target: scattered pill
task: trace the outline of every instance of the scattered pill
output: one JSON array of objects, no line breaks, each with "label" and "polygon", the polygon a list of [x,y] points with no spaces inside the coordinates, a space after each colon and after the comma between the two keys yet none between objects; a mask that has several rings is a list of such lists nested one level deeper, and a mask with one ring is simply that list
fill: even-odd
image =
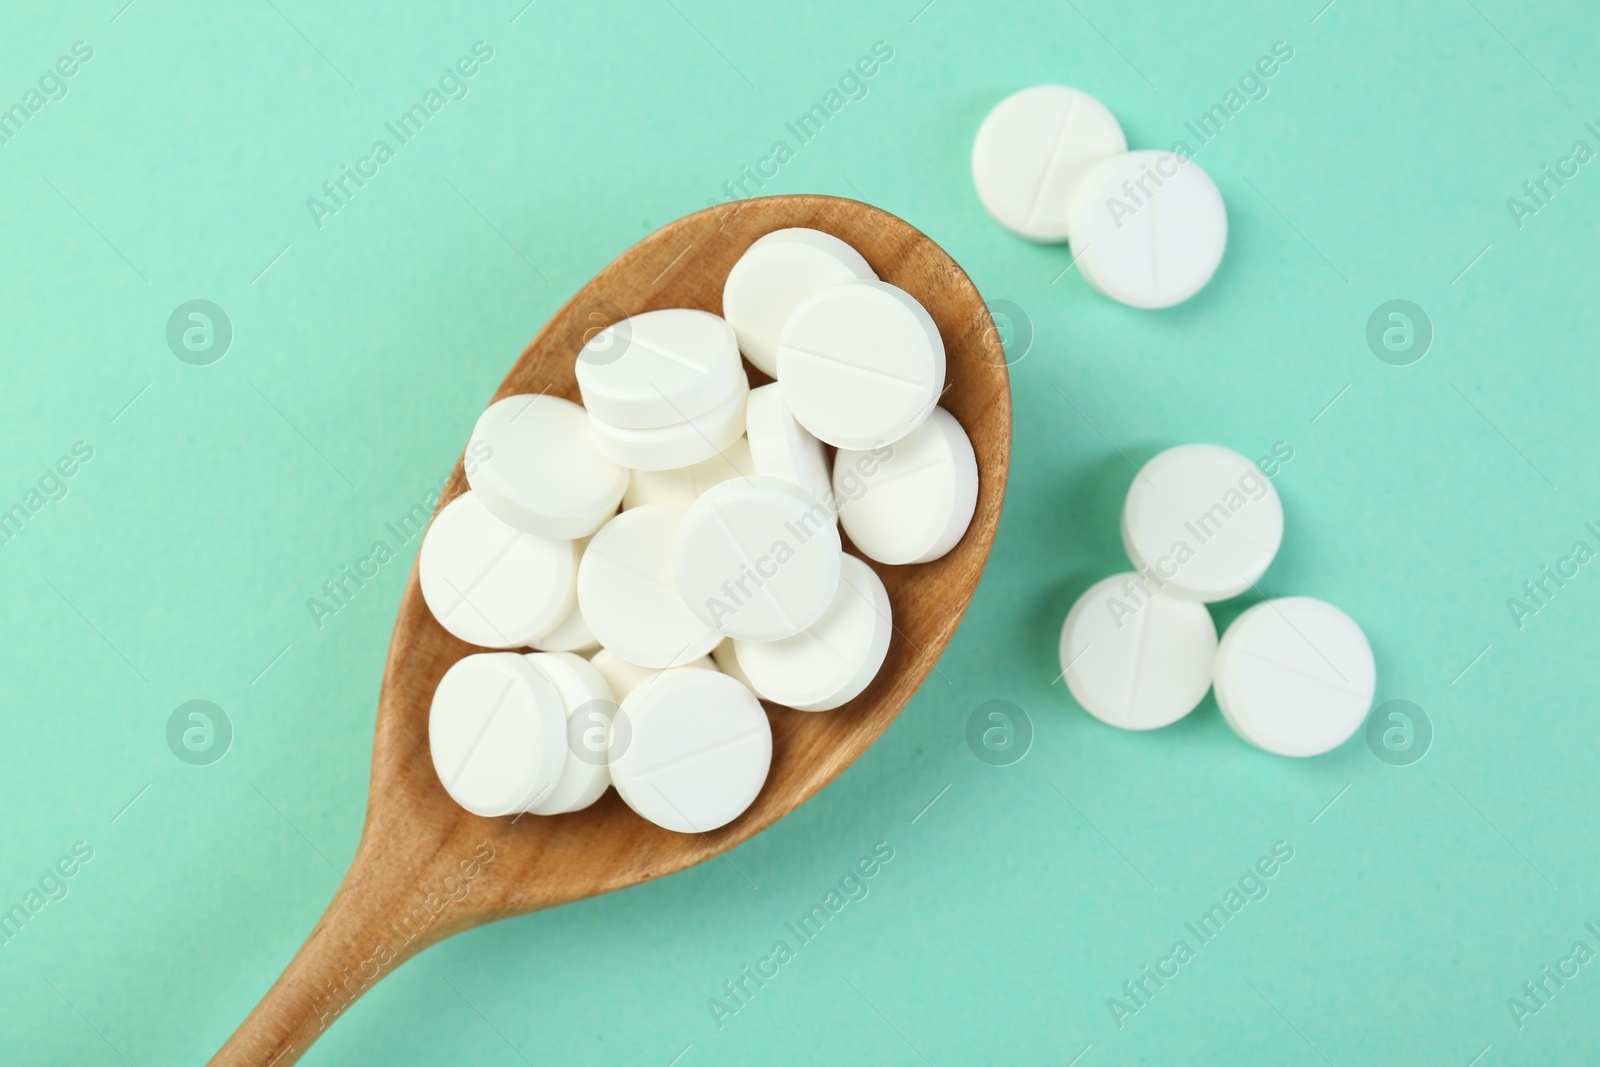
[{"label": "scattered pill", "polygon": [[[686,509],[705,491],[720,482],[757,473],[748,440],[741,437],[710,458],[688,466],[664,470],[634,470],[622,503],[625,509],[652,504],[660,504]],[[751,390],[752,399],[758,390]]]},{"label": "scattered pill", "polygon": [[524,647],[553,629],[576,607],[575,582],[578,555],[573,541],[548,539],[511,527],[490,513],[476,493],[468,490],[445,506],[428,527],[419,554],[419,582],[424,599],[433,615],[449,633],[469,643],[489,648]]},{"label": "scattered pill", "polygon": [[739,348],[754,366],[770,376],[776,376],[778,338],[788,317],[803,300],[824,288],[852,280],[877,280],[877,275],[857,251],[836,237],[813,229],[793,228],[774,231],[753,242],[728,273],[723,292],[723,313],[737,336]]},{"label": "scattered pill", "polygon": [[1019,91],[999,103],[982,122],[972,150],[972,174],[980,200],[991,215],[1007,229],[1034,241],[1066,241],[1072,200],[1085,174],[1101,161],[1128,150],[1122,127],[1101,102],[1083,92],[1063,86],[1043,85]]},{"label": "scattered pill", "polygon": [[727,398],[711,409],[679,423],[646,429],[622,428],[604,422],[591,413],[590,425],[596,447],[604,456],[620,466],[641,470],[665,470],[684,467],[708,460],[732,445],[744,432],[748,382],[740,368],[738,385]]},{"label": "scattered pill", "polygon": [[724,319],[705,311],[677,308],[645,312],[612,325],[595,337],[578,355],[575,371],[583,403],[592,417],[618,428],[649,429],[680,424],[726,403],[746,381],[734,331]]},{"label": "scattered pill", "polygon": [[979,483],[975,454],[967,436],[956,419],[943,408],[936,408],[928,420],[894,444],[867,451],[839,450],[834,463],[833,494],[839,508],[839,520],[855,547],[870,559],[889,564],[923,563],[943,556],[961,540],[975,512]]},{"label": "scattered pill", "polygon": [[677,588],[693,613],[723,635],[747,640],[770,641],[791,636],[818,620],[833,599],[839,577],[841,546],[833,515],[824,504],[790,481],[764,476],[723,482],[707,491],[685,512],[673,557]]},{"label": "scattered pill", "polygon": [[1329,603],[1311,597],[1290,597],[1261,602],[1239,615],[1225,633],[1215,656],[1215,690],[1218,706],[1229,725],[1245,740],[1266,751],[1289,756],[1315,756],[1335,749],[1359,729],[1370,709],[1375,689],[1375,665],[1372,650],[1360,627],[1345,613]]},{"label": "scattered pill", "polygon": [[822,443],[798,423],[784,402],[780,386],[774,383],[751,390],[746,413],[748,448],[756,473],[785,479],[798,485],[819,500],[827,501],[830,485],[827,461]]},{"label": "scattered pill", "polygon": [[472,454],[489,456],[469,470],[468,481],[486,508],[505,523],[548,539],[573,539],[590,535],[616,511],[628,481],[628,472],[600,454],[583,407],[548,395],[513,395],[494,403],[480,416],[472,435]]},{"label": "scattered pill", "polygon": [[1105,578],[1088,589],[1071,608],[1063,625],[1059,648],[1061,665],[1069,690],[1082,707],[1104,723],[1125,729],[1144,730],[1166,726],[1188,714],[1201,702],[1210,686],[1218,644],[1215,626],[1204,604],[1161,594],[1139,573],[1124,573]]},{"label": "scattered pill", "polygon": [[864,449],[900,439],[930,416],[945,384],[945,347],[932,317],[912,295],[881,280],[842,283],[815,293],[796,308],[783,327],[778,350],[778,378],[784,401],[799,423],[818,439],[841,448]]},{"label": "scattered pill", "polygon": [[694,613],[680,594],[674,580],[674,555],[685,511],[654,504],[624,511],[596,532],[579,563],[577,583],[578,602],[589,627],[602,644],[633,664],[657,669],[682,665],[708,654],[723,636]]},{"label": "scattered pill", "polygon": [[[565,763],[556,784],[542,799],[526,808],[529,814],[550,815],[582,810],[595,802],[610,784],[608,762],[604,757],[611,718],[615,713],[616,703],[609,687],[600,672],[586,660],[571,653],[541,653],[526,654],[523,658],[553,684],[561,700],[565,715]],[[580,751],[578,746],[588,743],[596,730],[601,731],[594,750]]]},{"label": "scattered pill", "polygon": [[1213,276],[1225,250],[1228,230],[1226,208],[1213,180],[1191,159],[1162,151],[1136,151],[1113,157],[1098,165],[1081,182],[1071,210],[1071,247],[1077,269],[1096,289],[1119,302],[1140,308],[1164,308],[1183,302],[1199,291]]},{"label": "scattered pill", "polygon": [[667,671],[625,697],[619,715],[627,719],[630,739],[625,751],[612,754],[611,771],[614,786],[630,808],[653,823],[680,833],[701,833],[727,824],[750,806],[766,780],[772,756],[772,736],[766,713],[753,693],[735,679],[716,671],[680,669]]},{"label": "scattered pill", "polygon": [[829,608],[815,624],[788,638],[770,642],[735,641],[735,657],[751,688],[761,697],[801,711],[821,711],[835,709],[863,692],[882,667],[893,631],[890,601],[883,583],[870,566],[854,556],[845,555],[838,585]]},{"label": "scattered pill", "polygon": [[1270,479],[1247,457],[1213,444],[1189,444],[1168,449],[1149,460],[1133,479],[1122,513],[1122,536],[1130,561],[1169,595],[1210,602],[1228,599],[1251,588],[1271,564],[1282,542],[1284,519],[1281,501]]},{"label": "scattered pill", "polygon": [[451,666],[441,678],[431,704],[428,726],[430,751],[435,770],[449,795],[466,810],[487,817],[518,813],[543,800],[554,789],[564,769],[567,752],[565,708],[553,683],[515,652],[471,654]]}]

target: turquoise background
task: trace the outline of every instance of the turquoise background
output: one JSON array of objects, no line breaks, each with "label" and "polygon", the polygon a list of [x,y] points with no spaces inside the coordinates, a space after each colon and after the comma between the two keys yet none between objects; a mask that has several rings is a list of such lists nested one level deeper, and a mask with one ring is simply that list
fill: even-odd
[{"label": "turquoise background", "polygon": [[[298,0],[13,5],[0,38],[0,106],[10,106],[80,39],[94,55],[0,152],[4,390],[0,390],[0,509],[19,502],[78,440],[94,454],[0,551],[6,738],[0,761],[0,902],[15,903],[79,840],[94,856],[0,953],[0,1039],[8,1063],[201,1063],[262,995],[322,911],[359,839],[380,668],[415,541],[319,630],[305,602],[447,474],[475,417],[526,340],[578,286],[644,234],[712,200],[880,40],[894,56],[763,191],[855,195],[904,217],[942,243],[990,299],[1014,304],[1015,447],[1009,498],[990,567],[963,626],[920,695],[858,764],[801,811],[718,862],[611,896],[477,930],[427,952],[382,982],[322,1039],[305,1063],[1066,1063],[1481,1064],[1576,1062],[1600,1055],[1594,963],[1518,1026],[1506,1002],[1600,923],[1600,864],[1594,844],[1599,563],[1586,566],[1519,628],[1506,602],[1600,523],[1594,408],[1599,164],[1589,163],[1519,228],[1506,201],[1580,139],[1600,150],[1595,8],[1579,2],[1165,4],[834,2],[784,10],[692,0],[387,5],[359,13]],[[1276,759],[1238,741],[1212,703],[1156,734],[1118,733],[1087,717],[1055,682],[1057,628],[1077,592],[1125,565],[1116,526],[1132,463],[1189,440],[1295,453],[1274,480],[1287,508],[1287,540],[1262,589],[1330,598],[1363,624],[1377,653],[1379,699],[1414,700],[1433,723],[1432,751],[1409,767],[1381,763],[1360,737],[1313,761]],[[1197,157],[1227,199],[1231,246],[1214,282],[1185,307],[1147,314],[1090,292],[1060,247],[1030,247],[990,222],[972,193],[967,158],[978,121],[1005,94],[1036,83],[1069,82],[1102,98],[1138,147],[1167,148],[1279,40],[1295,54]],[[305,203],[480,39],[494,58],[320,230]],[[881,841],[895,858],[721,1030],[706,1003]],[[1119,1028],[1108,1004],[1279,841],[1294,855],[1218,936]],[[1366,347],[1368,315],[1393,297],[1424,307],[1436,336],[1420,363],[1392,367]],[[232,750],[210,767],[180,763],[164,739],[173,708],[213,700],[233,722]],[[191,298],[222,306],[235,332],[225,359],[195,367],[167,348],[167,317]],[[1024,760],[995,768],[967,748],[968,717],[991,699],[1023,708],[1036,735]]]}]

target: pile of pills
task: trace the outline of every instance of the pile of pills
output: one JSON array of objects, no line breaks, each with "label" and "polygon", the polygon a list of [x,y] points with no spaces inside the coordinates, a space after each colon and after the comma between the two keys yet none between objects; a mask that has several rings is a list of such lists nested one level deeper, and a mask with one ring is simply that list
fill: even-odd
[{"label": "pile of pills", "polygon": [[[1329,751],[1350,736],[1366,717],[1376,684],[1372,651],[1359,627],[1337,607],[1308,597],[1268,600],[1240,614],[1221,641],[1206,604],[1230,599],[1254,587],[1273,559],[1283,538],[1283,510],[1273,484],[1246,458],[1221,447],[1189,444],[1159,454],[1137,473],[1122,511],[1122,541],[1135,570],[1103,579],[1085,591],[1066,616],[1060,640],[1062,673],[1073,696],[1090,714],[1115,727],[1143,730],[1168,726],[1193,710],[1213,688],[1226,721],[1242,738],[1268,751],[1303,757]],[[1123,129],[1104,104],[1076,88],[1048,85],[1023,89],[1000,102],[982,122],[972,149],[972,178],[983,206],[1005,228],[1034,242],[1069,242],[1073,263],[1093,287],[1116,301],[1144,309],[1181,304],[1205,286],[1220,265],[1227,241],[1227,211],[1212,179],[1187,154],[1129,150]]]},{"label": "pile of pills", "polygon": [[1248,458],[1219,446],[1199,444],[1174,447],[1152,458],[1135,476],[1122,511],[1122,539],[1134,571],[1107,577],[1089,588],[1069,610],[1060,637],[1060,663],[1071,694],[1092,716],[1119,728],[1142,730],[1167,726],[1191,712],[1211,689],[1226,721],[1243,739],[1266,751],[1293,756],[1315,756],[1337,747],[1361,727],[1376,689],[1373,651],[1358,625],[1334,605],[1308,597],[1271,598],[1242,612],[1220,640],[1206,605],[1251,590],[1272,562],[1284,535],[1283,506],[1271,481]]},{"label": "pile of pills", "polygon": [[1187,155],[1156,151],[1130,151],[1118,121],[1102,103],[1082,91],[1062,86],[1037,86],[1012,94],[993,109],[982,123],[973,147],[972,172],[979,198],[992,216],[1013,233],[1038,242],[1069,241],[1074,264],[1092,286],[1116,301],[1142,308],[1167,308],[1190,298],[1209,281],[1220,263],[1227,241],[1227,213],[1220,194],[1209,176]]},{"label": "pile of pills", "polygon": [[[891,600],[875,570],[843,545],[883,565],[936,560],[960,542],[975,512],[979,478],[972,444],[956,419],[937,405],[945,383],[945,347],[932,317],[909,293],[880,280],[859,252],[834,236],[811,229],[784,229],[753,242],[725,279],[722,316],[682,307],[645,312],[608,326],[575,355],[581,405],[549,395],[509,395],[483,412],[472,434],[467,490],[437,513],[418,559],[422,593],[433,616],[454,636],[491,651],[468,655],[444,673],[431,704],[428,735],[435,768],[451,798],[478,816],[549,815],[585,809],[612,785],[634,812],[671,831],[700,833],[726,824],[750,806],[766,780],[774,750],[765,701],[804,712],[836,709],[864,692],[885,662],[893,633]],[[745,361],[776,382],[752,388]]]}]

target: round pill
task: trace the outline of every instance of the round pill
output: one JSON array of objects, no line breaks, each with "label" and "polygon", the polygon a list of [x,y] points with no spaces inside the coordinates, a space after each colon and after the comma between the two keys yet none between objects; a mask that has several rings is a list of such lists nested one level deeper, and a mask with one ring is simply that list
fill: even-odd
[{"label": "round pill", "polygon": [[681,833],[706,832],[728,823],[750,806],[766,780],[772,756],[772,736],[766,713],[754,695],[735,679],[715,671],[680,669],[665,672],[624,699],[618,718],[627,718],[629,741],[624,751],[612,753],[611,774],[618,792],[633,811],[661,827]]},{"label": "round pill", "polygon": [[1119,302],[1141,308],[1165,308],[1188,300],[1210,280],[1221,261],[1227,238],[1227,210],[1213,180],[1191,159],[1161,151],[1137,151],[1114,157],[1098,165],[1084,178],[1074,198],[1071,219],[1071,246],[1076,266],[1093,287]]},{"label": "round pill", "polygon": [[578,567],[577,598],[585,619],[600,643],[633,664],[658,669],[685,664],[709,653],[722,636],[690,610],[674,581],[674,555],[685,511],[654,504],[625,511],[608,522],[592,539]]},{"label": "round pill", "polygon": [[1215,680],[1217,703],[1226,721],[1243,739],[1266,751],[1289,756],[1315,756],[1336,748],[1358,730],[1369,712],[1375,689],[1375,665],[1372,650],[1360,627],[1343,611],[1324,601],[1306,596],[1263,601],[1242,613],[1226,631],[1216,655]]},{"label": "round pill", "polygon": [[737,643],[733,638],[725,638],[710,654],[715,668],[739,681],[754,692],[754,687],[738,662],[735,647]]},{"label": "round pill", "polygon": [[823,288],[853,280],[877,280],[877,274],[856,250],[836,237],[813,229],[791,228],[771,232],[753,242],[728,273],[723,292],[723,313],[737,336],[739,347],[752,364],[770,376],[776,376],[778,339],[786,320],[800,302]]},{"label": "round pill", "polygon": [[527,642],[527,646],[542,652],[562,653],[569,652],[586,655],[597,649],[599,644],[583,617],[575,597],[573,606],[555,627]]},{"label": "round pill", "polygon": [[1166,726],[1188,714],[1201,702],[1210,686],[1218,642],[1214,622],[1203,604],[1159,594],[1140,574],[1127,573],[1110,576],[1090,587],[1075,603],[1065,619],[1060,640],[1060,659],[1068,689],[1086,711],[1109,725],[1127,729],[1145,730]]},{"label": "round pill", "polygon": [[929,417],[944,386],[946,366],[945,347],[933,319],[915,297],[881,280],[842,283],[815,293],[796,308],[782,330],[778,351],[779,385],[790,412],[814,437],[840,448],[864,449],[900,439]]},{"label": "round pill", "polygon": [[819,500],[826,500],[829,492],[828,467],[822,443],[797,422],[784,402],[780,386],[774,383],[751,390],[746,413],[748,446],[756,473],[785,479],[798,485]]},{"label": "round pill", "polygon": [[578,355],[575,372],[583,403],[592,415],[615,427],[645,429],[679,424],[725,403],[745,377],[734,331],[724,319],[705,311],[677,308],[651,311],[622,320],[599,333]]},{"label": "round pill", "polygon": [[428,526],[419,554],[419,582],[424,599],[433,615],[449,633],[469,643],[489,648],[521,647],[556,626],[575,605],[576,546],[571,541],[547,539],[516,529],[493,516],[474,492],[467,491],[446,505]]},{"label": "round pill", "polygon": [[833,492],[842,526],[856,548],[868,557],[884,564],[925,563],[945,555],[961,540],[975,512],[979,483],[978,470],[973,447],[957,420],[944,408],[936,408],[928,420],[897,442],[870,451],[839,450],[834,461]]},{"label": "round pill", "polygon": [[431,759],[444,788],[459,805],[476,815],[490,817],[518,813],[546,798],[561,777],[567,753],[564,705],[553,683],[515,652],[471,654],[452,665],[441,678],[431,704],[428,726]]},{"label": "round pill", "polygon": [[616,511],[628,481],[628,472],[600,454],[584,408],[563,399],[545,395],[513,395],[494,403],[481,415],[473,431],[470,453],[489,457],[468,470],[468,481],[486,508],[505,523],[548,539],[573,539],[590,535]]},{"label": "round pill", "polygon": [[565,763],[556,784],[541,800],[526,809],[529,814],[551,815],[581,810],[593,804],[610,784],[605,742],[616,706],[611,690],[598,670],[585,659],[570,653],[530,653],[523,658],[549,680],[556,688],[565,712]]},{"label": "round pill", "polygon": [[[628,662],[610,649],[603,647],[592,655],[589,661],[602,676],[616,699],[619,703],[638,687],[663,672],[658,669],[644,667]],[[709,656],[703,656],[684,665],[689,668],[715,670],[720,668]]]},{"label": "round pill", "polygon": [[665,426],[643,429],[617,427],[604,421],[591,411],[589,417],[595,445],[604,456],[621,466],[639,470],[665,470],[683,467],[709,460],[732,445],[744,432],[748,384],[741,367],[739,382],[729,396],[716,406],[685,421]]},{"label": "round pill", "polygon": [[1122,536],[1129,558],[1142,573],[1150,575],[1165,594],[1210,602],[1228,599],[1250,588],[1266,571],[1281,545],[1284,525],[1282,503],[1271,481],[1248,458],[1218,445],[1192,444],[1171,448],[1150,459],[1133,479],[1122,513]]},{"label": "round pill", "polygon": [[1128,150],[1124,132],[1115,118],[1096,98],[1066,86],[1044,85],[1018,91],[999,103],[984,119],[973,145],[972,172],[978,196],[989,213],[1007,229],[1034,241],[1055,242],[1067,239],[1072,199],[1086,173],[1102,160]]},{"label": "round pill", "polygon": [[893,631],[890,601],[883,583],[871,567],[856,557],[845,555],[835,598],[823,616],[812,626],[791,637],[771,643],[735,641],[735,657],[751,688],[761,697],[801,711],[834,710],[863,692],[882,667]]},{"label": "round pill", "polygon": [[634,470],[623,503],[624,509],[653,504],[660,504],[686,509],[706,490],[724,481],[757,473],[752,457],[749,443],[743,436],[710,458],[689,466],[665,470]]},{"label": "round pill", "polygon": [[833,517],[825,505],[793,483],[765,476],[723,482],[707,491],[685,513],[674,554],[674,572],[679,592],[694,614],[721,634],[746,640],[772,641],[793,635],[818,620],[833,599],[839,578],[841,543]]}]

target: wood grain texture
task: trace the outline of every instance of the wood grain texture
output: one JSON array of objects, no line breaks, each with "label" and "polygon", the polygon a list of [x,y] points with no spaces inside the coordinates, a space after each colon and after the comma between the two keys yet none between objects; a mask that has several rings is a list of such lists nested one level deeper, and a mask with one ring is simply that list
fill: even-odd
[{"label": "wood grain texture", "polygon": [[[333,901],[284,974],[211,1062],[232,1067],[288,1067],[355,997],[416,952],[465,929],[661,877],[717,856],[791,812],[845,769],[882,733],[923,682],[953,634],[975,590],[996,533],[1008,471],[1011,405],[1004,351],[984,302],[967,276],[931,239],[892,215],[859,202],[823,196],[788,196],[750,200],[686,216],[644,239],[604,269],[549,321],[524,351],[493,398],[546,391],[578,402],[573,362],[586,334],[628,315],[675,306],[720,312],[723,281],[734,262],[755,239],[778,228],[805,226],[833,233],[861,252],[882,278],[910,292],[930,311],[947,346],[948,386],[941,401],[971,437],[981,475],[977,512],[963,540],[946,557],[923,565],[875,566],[890,595],[896,627],[884,667],[865,692],[838,710],[808,714],[769,704],[774,753],[769,778],[752,807],[729,825],[706,834],[681,835],[658,828],[632,813],[612,790],[588,810],[554,817],[479,818],[454,805],[437,780],[428,750],[427,719],[433,691],[448,666],[477,649],[445,633],[423,603],[414,566],[403,595],[380,693],[367,818],[354,861]],[[467,488],[459,460],[438,507]],[[753,386],[767,379],[750,367]]]}]

